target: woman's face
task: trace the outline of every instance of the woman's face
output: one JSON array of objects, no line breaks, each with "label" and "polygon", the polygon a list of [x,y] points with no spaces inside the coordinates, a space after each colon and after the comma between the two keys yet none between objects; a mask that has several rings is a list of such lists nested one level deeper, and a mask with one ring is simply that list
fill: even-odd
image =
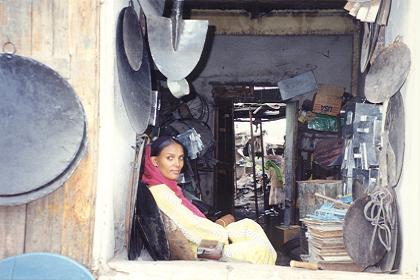
[{"label": "woman's face", "polygon": [[184,165],[184,152],[182,146],[177,143],[171,143],[171,144],[162,149],[162,150],[158,156],[152,156],[151,158],[154,165],[158,167],[164,177],[171,180],[176,180],[178,177]]}]

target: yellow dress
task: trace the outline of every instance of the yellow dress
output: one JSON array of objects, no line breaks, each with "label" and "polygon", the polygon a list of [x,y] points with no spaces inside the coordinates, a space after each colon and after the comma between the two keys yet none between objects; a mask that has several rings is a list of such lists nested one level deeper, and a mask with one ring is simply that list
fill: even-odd
[{"label": "yellow dress", "polygon": [[249,219],[245,219],[229,224],[226,228],[207,219],[198,216],[194,214],[186,207],[182,205],[181,200],[176,195],[168,186],[163,184],[150,187],[150,190],[159,208],[181,231],[188,240],[191,246],[191,250],[196,253],[197,247],[202,239],[217,240],[225,243],[222,260],[229,261],[233,261],[246,262],[258,264],[269,264],[274,265],[276,260],[277,254],[261,227],[255,222]]}]

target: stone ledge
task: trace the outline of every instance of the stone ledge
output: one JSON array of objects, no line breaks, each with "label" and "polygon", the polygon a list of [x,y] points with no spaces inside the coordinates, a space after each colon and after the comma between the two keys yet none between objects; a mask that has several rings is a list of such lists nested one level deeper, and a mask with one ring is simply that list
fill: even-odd
[{"label": "stone ledge", "polygon": [[184,280],[195,279],[205,280],[224,279],[228,280],[239,279],[267,280],[276,279],[308,279],[315,280],[319,279],[326,280],[344,279],[352,280],[399,279],[416,279],[415,275],[399,274],[383,274],[352,272],[330,271],[316,271],[279,266],[256,265],[243,263],[232,263],[209,261],[129,261],[121,259],[113,259],[108,264],[109,269],[105,272],[99,273],[98,280],[157,279],[155,280],[170,279],[180,279]]}]

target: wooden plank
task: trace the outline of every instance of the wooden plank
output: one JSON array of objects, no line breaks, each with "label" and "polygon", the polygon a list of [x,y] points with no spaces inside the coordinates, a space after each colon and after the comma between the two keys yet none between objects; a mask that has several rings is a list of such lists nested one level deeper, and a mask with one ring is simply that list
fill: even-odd
[{"label": "wooden plank", "polygon": [[20,205],[22,206],[4,207],[5,206],[0,207],[0,259],[11,256],[23,253],[24,249],[25,230],[26,210],[26,205]]},{"label": "wooden plank", "polygon": [[16,52],[16,54],[29,56],[31,53],[31,4],[31,0],[10,1],[8,0],[0,0],[0,47],[2,52],[5,43],[8,42],[12,43],[6,46],[5,51],[10,52],[12,51],[14,45]]},{"label": "wooden plank", "polygon": [[64,192],[64,188],[60,188],[46,197],[27,204],[27,218],[26,227],[25,248],[25,252],[32,252],[43,251],[55,253],[61,253],[61,232],[64,225],[63,216],[64,207],[63,202]]},{"label": "wooden plank", "polygon": [[33,2],[32,7],[32,44],[31,57],[45,64],[53,69],[66,79],[70,79],[70,59],[68,41],[68,1],[62,0],[38,0]]},{"label": "wooden plank", "polygon": [[69,0],[55,0],[53,3],[53,37],[52,35],[53,43],[53,55],[54,57],[70,59],[69,54]]},{"label": "wooden plank", "polygon": [[37,56],[43,55],[47,57],[51,57],[53,52],[53,0],[37,0],[32,2],[32,26],[31,24],[32,32],[32,55]]},{"label": "wooden plank", "polygon": [[79,96],[84,107],[87,119],[88,152],[72,176],[64,186],[64,219],[65,223],[62,233],[62,254],[69,256],[89,267],[91,262],[94,218],[94,201],[97,171],[98,112],[99,90],[99,70],[98,66],[99,60],[99,1],[81,0],[77,1],[69,1],[69,48],[72,59],[70,68],[71,84]]}]

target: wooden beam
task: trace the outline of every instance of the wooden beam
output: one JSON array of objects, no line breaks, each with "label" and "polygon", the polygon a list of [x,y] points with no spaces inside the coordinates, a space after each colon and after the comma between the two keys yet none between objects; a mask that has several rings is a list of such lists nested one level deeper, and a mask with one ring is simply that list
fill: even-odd
[{"label": "wooden beam", "polygon": [[336,35],[353,34],[358,31],[357,26],[344,10],[320,11],[274,11],[257,18],[252,18],[249,13],[242,11],[226,11],[204,10],[194,10],[191,14],[191,18],[196,19],[207,19],[209,22],[209,26],[213,26],[215,35],[267,35],[271,36],[276,35]]},{"label": "wooden beam", "polygon": [[185,8],[204,9],[245,9],[250,11],[261,12],[269,10],[278,9],[340,9],[344,7],[347,2],[344,0],[185,0]]}]

